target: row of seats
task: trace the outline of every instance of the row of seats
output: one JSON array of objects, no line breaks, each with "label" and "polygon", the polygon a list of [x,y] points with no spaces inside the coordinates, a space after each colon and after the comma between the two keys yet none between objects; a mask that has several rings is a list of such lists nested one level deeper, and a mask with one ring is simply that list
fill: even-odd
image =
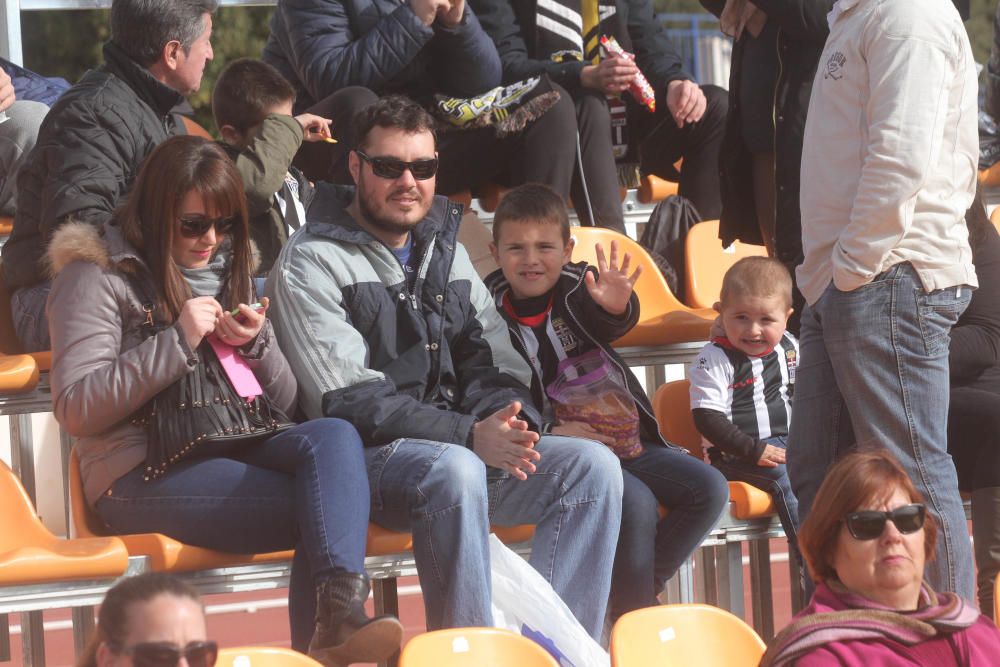
[{"label": "row of seats", "polygon": [[[703,667],[756,667],[765,650],[765,644],[753,629],[734,615],[712,606],[701,604],[677,604],[647,608],[623,615],[611,630],[610,651],[612,667],[679,667],[697,664]],[[510,665],[521,667],[558,667],[559,663],[540,645],[513,632],[490,628],[464,628],[424,633],[410,640],[402,651],[400,667],[506,667]]]}]

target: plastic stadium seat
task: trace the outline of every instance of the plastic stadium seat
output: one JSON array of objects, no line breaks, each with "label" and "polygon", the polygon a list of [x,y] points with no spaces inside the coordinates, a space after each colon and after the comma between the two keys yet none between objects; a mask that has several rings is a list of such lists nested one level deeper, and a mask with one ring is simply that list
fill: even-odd
[{"label": "plastic stadium seat", "polygon": [[[662,434],[666,439],[685,448],[698,458],[704,458],[701,436],[694,424],[690,408],[689,387],[689,380],[678,380],[666,383],[658,388],[653,399],[654,412]],[[763,517],[774,513],[774,505],[770,494],[747,483],[730,481],[729,486],[732,516],[741,520]]]},{"label": "plastic stadium seat", "polygon": [[23,487],[15,474],[4,462],[0,461],[0,585],[6,586],[76,580],[109,579],[123,575],[128,567],[128,552],[124,543],[116,537],[106,537],[63,539],[52,534],[40,521]]},{"label": "plastic stadium seat", "polygon": [[978,171],[978,178],[980,185],[988,187],[1000,185],[1000,163],[995,163],[986,169]]},{"label": "plastic stadium seat", "polygon": [[679,183],[666,180],[654,175],[646,175],[641,178],[640,185],[637,192],[637,198],[640,203],[646,204],[658,202],[672,195],[677,195],[679,190]]},{"label": "plastic stadium seat", "polygon": [[623,615],[612,628],[610,647],[612,667],[667,667],[696,665],[700,667],[756,667],[765,651],[765,644],[753,629],[733,614],[712,606],[701,604],[677,604],[646,608]]},{"label": "plastic stadium seat", "polygon": [[214,137],[202,126],[194,120],[186,116],[181,116],[184,125],[186,130],[187,134],[202,137],[207,139],[214,140]]},{"label": "plastic stadium seat", "polygon": [[685,300],[690,307],[711,308],[719,299],[723,277],[727,270],[741,258],[753,256],[767,256],[766,247],[734,242],[724,249],[719,238],[719,220],[707,220],[699,223],[690,228],[686,236],[685,245],[685,277],[686,291]]},{"label": "plastic stadium seat", "polygon": [[8,236],[12,233],[13,227],[13,217],[5,216],[0,216],[0,236]]},{"label": "plastic stadium seat", "polygon": [[708,340],[708,332],[718,313],[710,309],[693,309],[683,304],[675,297],[661,273],[646,250],[633,239],[610,229],[594,227],[574,227],[572,231],[576,241],[573,256],[573,261],[584,261],[597,266],[595,244],[600,243],[608,255],[612,239],[617,242],[620,254],[626,252],[630,254],[633,268],[638,264],[643,267],[643,273],[634,287],[640,301],[640,320],[632,330],[613,344],[617,347],[642,346],[659,346]]},{"label": "plastic stadium seat", "polygon": [[404,646],[398,667],[558,667],[558,663],[546,650],[531,640],[504,629],[488,628],[462,628],[429,632],[416,636]]},{"label": "plastic stadium seat", "polygon": [[287,648],[273,647],[240,647],[220,649],[215,667],[321,667],[321,663],[304,654]]}]

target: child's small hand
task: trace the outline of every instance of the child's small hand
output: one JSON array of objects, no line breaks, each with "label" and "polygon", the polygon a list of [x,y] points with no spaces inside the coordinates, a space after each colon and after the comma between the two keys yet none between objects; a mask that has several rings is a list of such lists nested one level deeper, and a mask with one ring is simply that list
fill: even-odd
[{"label": "child's small hand", "polygon": [[620,268],[618,264],[618,249],[616,241],[611,241],[610,260],[606,259],[603,247],[599,244],[595,245],[598,265],[599,277],[595,279],[593,272],[586,272],[585,281],[588,291],[595,302],[606,311],[614,315],[620,315],[624,314],[628,305],[634,286],[642,271],[641,265],[636,267],[635,271],[629,277],[628,272],[631,258],[629,254],[625,252]]},{"label": "child's small hand", "polygon": [[294,117],[302,127],[304,135],[304,140],[308,142],[316,142],[325,141],[332,138],[330,126],[333,121],[313,114],[305,113]]},{"label": "child's small hand", "polygon": [[757,466],[773,468],[786,463],[786,454],[784,449],[771,445],[767,445],[763,453],[757,463]]}]

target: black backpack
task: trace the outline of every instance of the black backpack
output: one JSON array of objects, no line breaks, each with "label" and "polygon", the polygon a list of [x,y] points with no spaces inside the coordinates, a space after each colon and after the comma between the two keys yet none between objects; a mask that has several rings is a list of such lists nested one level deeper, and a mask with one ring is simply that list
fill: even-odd
[{"label": "black backpack", "polygon": [[679,299],[683,298],[685,287],[685,241],[688,230],[701,221],[701,217],[692,203],[685,198],[678,195],[671,195],[657,204],[650,216],[639,242],[647,249],[674,293]]}]

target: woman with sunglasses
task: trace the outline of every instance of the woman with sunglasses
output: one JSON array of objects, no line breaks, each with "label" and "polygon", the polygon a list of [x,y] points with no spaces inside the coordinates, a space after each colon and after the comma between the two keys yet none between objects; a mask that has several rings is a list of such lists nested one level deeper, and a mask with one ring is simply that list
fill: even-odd
[{"label": "woman with sunglasses", "polygon": [[793,665],[799,667],[836,666],[914,666],[955,667],[995,665],[1000,652],[1000,631],[973,607],[953,593],[935,593],[923,579],[925,561],[933,556],[938,530],[935,519],[926,512],[922,498],[898,462],[885,450],[850,453],[831,468],[815,497],[814,506],[799,532],[799,546],[817,588],[810,604],[777,636],[761,662],[762,667]]},{"label": "woman with sunglasses", "polygon": [[[178,421],[169,411],[163,430],[153,430],[136,415],[148,415],[147,405],[163,392],[181,386],[187,391],[213,368],[206,348],[221,350],[242,373],[242,384],[256,385],[269,406],[287,415],[295,411],[297,385],[265,314],[266,298],[256,310],[251,285],[252,265],[245,196],[238,170],[218,145],[195,136],[170,138],[156,148],[141,168],[128,201],[102,229],[82,222],[65,224],[54,236],[48,253],[55,278],[47,306],[53,347],[51,382],[55,417],[76,440],[85,496],[94,511],[115,534],[161,533],[191,545],[233,553],[260,553],[296,548],[288,597],[293,646],[328,664],[381,661],[398,649],[403,628],[390,615],[369,619],[362,608],[370,590],[364,566],[370,498],[362,444],[355,428],[342,419],[317,419],[248,441],[202,443],[152,475],[146,457]],[[186,409],[215,410],[193,397]]]},{"label": "woman with sunglasses", "polygon": [[214,667],[218,652],[217,643],[207,639],[206,622],[202,603],[197,592],[176,577],[160,573],[147,573],[124,579],[109,590],[101,604],[97,626],[76,667],[177,667],[182,656],[188,667]]}]

